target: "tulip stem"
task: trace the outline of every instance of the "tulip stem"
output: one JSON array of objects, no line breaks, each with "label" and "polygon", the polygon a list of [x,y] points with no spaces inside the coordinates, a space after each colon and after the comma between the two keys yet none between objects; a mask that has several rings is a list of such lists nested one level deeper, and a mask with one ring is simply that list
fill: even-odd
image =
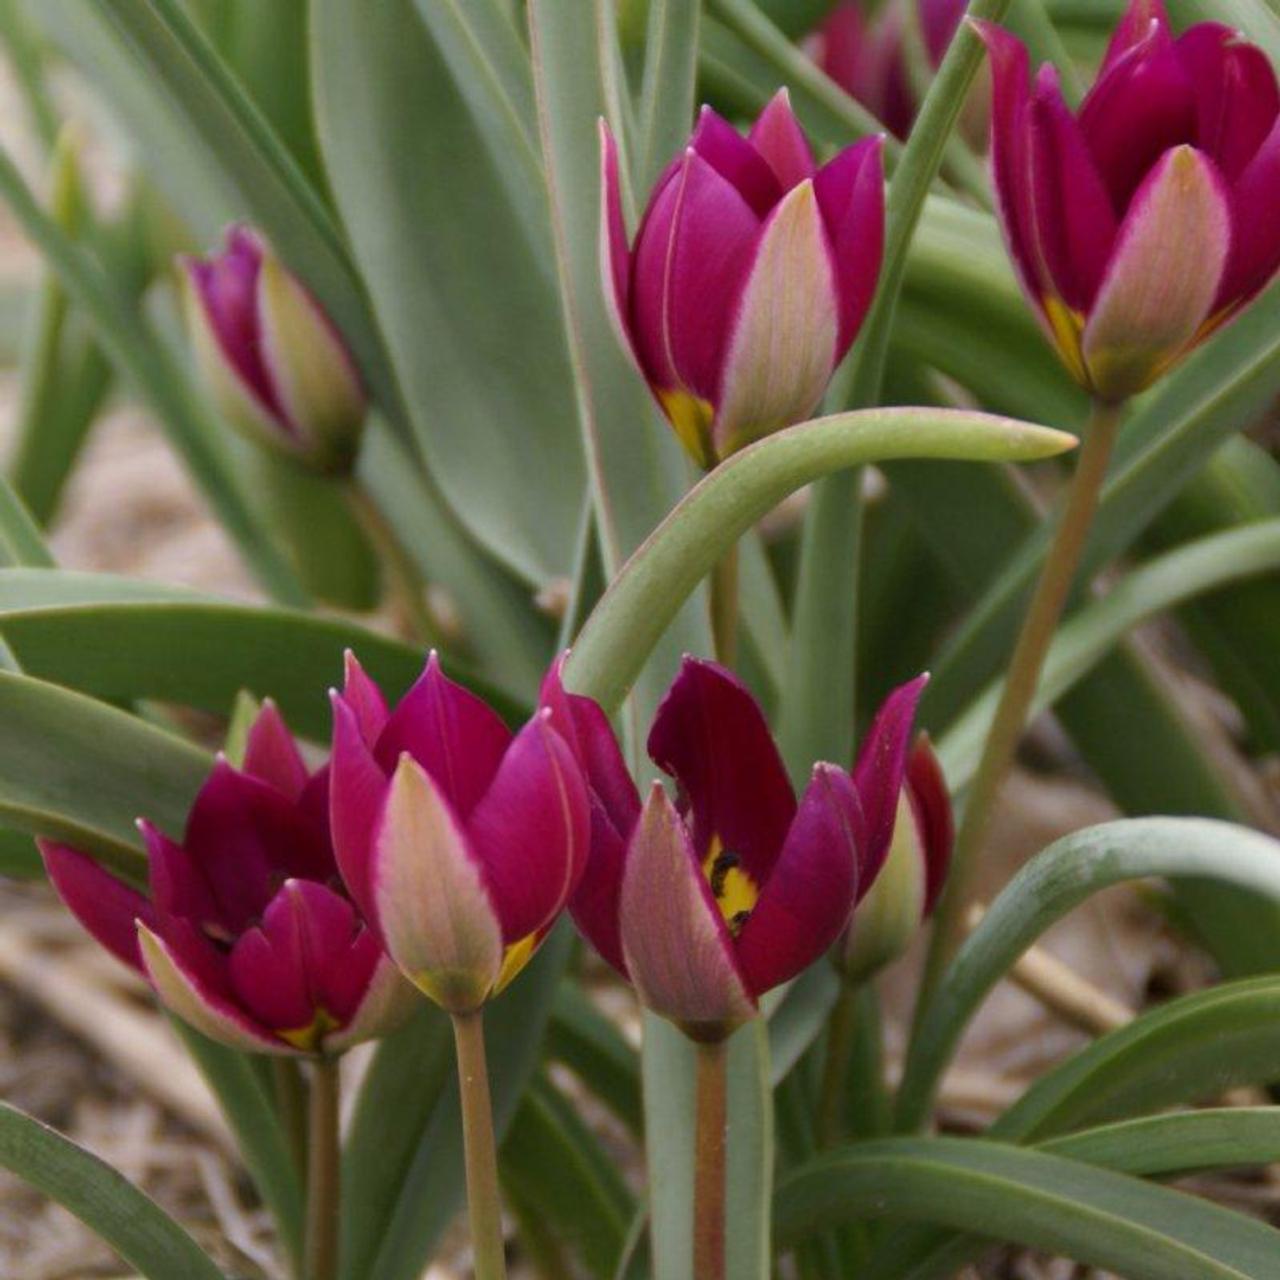
[{"label": "tulip stem", "polygon": [[842,979],[839,993],[828,1022],[824,1065],[818,1104],[817,1135],[819,1147],[824,1150],[838,1145],[844,1135],[846,1092],[857,1019],[858,987]]},{"label": "tulip stem", "polygon": [[727,1041],[720,1040],[696,1045],[696,1121],[694,1199],[694,1275],[700,1280],[725,1280],[725,1245]]},{"label": "tulip stem", "polygon": [[340,1173],[339,1117],[340,1077],[340,1058],[322,1057],[313,1062],[310,1082],[309,1135],[307,1162],[307,1192],[304,1261],[304,1280],[334,1280],[337,1274]]},{"label": "tulip stem", "polygon": [[712,573],[710,588],[711,625],[716,659],[725,666],[732,667],[736,660],[739,601],[739,553],[736,541],[718,562]]},{"label": "tulip stem", "polygon": [[414,639],[424,644],[439,647],[441,642],[438,629],[427,606],[425,585],[418,567],[380,507],[358,478],[352,477],[346,485],[347,498],[354,515],[370,540],[384,565],[392,587]]},{"label": "tulip stem", "polygon": [[988,832],[992,810],[1022,734],[1048,648],[1073,585],[1104,481],[1124,406],[1097,402],[1084,434],[1083,444],[1062,511],[1022,624],[999,701],[967,799],[943,895],[935,913],[933,935],[916,1012],[917,1026],[928,998],[963,938],[967,914],[972,903],[977,859]]},{"label": "tulip stem", "polygon": [[455,1037],[462,1115],[469,1213],[473,1247],[475,1280],[505,1280],[506,1271],[496,1153],[481,1011],[475,1011],[452,1016]]}]

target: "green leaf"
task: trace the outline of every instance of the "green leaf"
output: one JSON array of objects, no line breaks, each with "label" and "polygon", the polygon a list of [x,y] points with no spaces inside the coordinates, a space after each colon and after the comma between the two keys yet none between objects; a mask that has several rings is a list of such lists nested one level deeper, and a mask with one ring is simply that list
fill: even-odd
[{"label": "green leaf", "polygon": [[[1280,519],[1273,519],[1214,534],[1170,551],[1124,576],[1102,599],[1086,606],[1060,627],[1043,667],[1030,715],[1046,709],[1089,672],[1113,646],[1148,618],[1231,582],[1280,568]],[[961,790],[970,781],[999,697],[999,686],[992,686],[954,723],[939,743],[939,754],[952,789]]]},{"label": "green leaf", "polygon": [[267,120],[176,0],[109,0],[88,8],[73,0],[41,1],[32,14],[71,51],[89,76],[100,85],[124,115],[133,134],[147,143],[141,150],[157,182],[203,237],[212,237],[230,218],[246,217],[262,228],[286,261],[317,295],[353,350],[376,400],[394,416],[400,400],[364,290],[330,211]]},{"label": "green leaf", "polygon": [[252,1057],[206,1038],[177,1017],[168,1019],[214,1094],[234,1134],[238,1150],[261,1197],[271,1211],[286,1252],[297,1262],[302,1252],[304,1206],[301,1182],[274,1104]]},{"label": "green leaf", "polygon": [[549,238],[514,209],[498,165],[443,55],[425,28],[411,0],[388,0],[355,8],[344,0],[317,0],[312,9],[312,56],[320,139],[337,200],[403,389],[417,445],[460,519],[491,552],[534,585],[569,570],[583,478],[573,426],[574,386],[552,285]]},{"label": "green leaf", "polygon": [[784,430],[736,454],[714,470],[675,509],[613,581],[575,645],[565,672],[570,684],[609,707],[616,706],[674,612],[733,540],[789,493],[821,475],[847,467],[899,457],[943,457],[973,460],[1028,460],[1062,452],[1073,445],[1073,437],[1048,429],[973,412],[892,408],[864,410],[820,419]]},{"label": "green leaf", "polygon": [[244,496],[215,424],[193,396],[190,387],[166,349],[152,333],[135,307],[127,300],[79,245],[73,243],[40,207],[9,157],[0,151],[0,192],[26,232],[33,240],[69,295],[93,324],[97,341],[146,397],[215,513],[265,588],[283,602],[305,604],[306,596]]},{"label": "green leaf", "polygon": [[[605,576],[610,579],[687,489],[690,470],[668,425],[660,420],[651,397],[621,349],[606,311],[599,270],[600,156],[596,119],[620,112],[614,75],[616,52],[604,42],[606,0],[594,0],[596,22],[585,22],[581,11],[553,0],[533,0],[529,14],[541,137],[550,193],[556,258],[565,324],[576,376],[580,384],[579,417]],[[677,626],[666,627],[678,614],[673,608],[653,637],[665,636],[623,717],[630,754],[638,761],[639,726],[658,701],[683,652],[706,652],[711,646],[705,609],[693,604],[680,612]],[[614,126],[620,146],[626,141],[615,118]],[[630,689],[643,663],[625,684]]]},{"label": "green leaf", "polygon": [[0,564],[45,568],[53,565],[53,558],[44,541],[40,530],[22,500],[4,479],[0,476]]},{"label": "green leaf", "polygon": [[[294,731],[321,742],[328,739],[331,719],[324,691],[341,680],[343,650],[352,648],[389,697],[399,697],[422,671],[422,652],[353,623],[304,613],[231,603],[183,589],[110,575],[32,570],[0,570],[0,628],[28,673],[114,701],[157,699],[225,715],[241,688],[276,699]],[[451,675],[475,689],[511,721],[521,719],[528,709],[478,680],[460,664],[445,659]]]},{"label": "green leaf", "polygon": [[0,823],[65,841],[101,856],[110,865],[136,877],[141,864],[140,843],[133,822],[142,813],[167,830],[182,830],[191,800],[211,765],[208,755],[182,739],[82,695],[23,675],[0,671]]},{"label": "green leaf", "polygon": [[1093,827],[1062,838],[1038,855],[1005,887],[955,957],[918,1022],[899,1091],[897,1121],[900,1129],[914,1129],[926,1122],[936,1086],[972,1013],[1016,959],[1054,922],[1092,894],[1119,882],[1152,876],[1198,877],[1248,889],[1272,901],[1280,901],[1280,843],[1247,829],[1205,819],[1151,818],[1120,821]]},{"label": "green leaf", "polygon": [[592,1276],[610,1280],[624,1245],[626,1233],[635,1212],[635,1203],[612,1159],[574,1108],[545,1077],[538,1077],[524,1094],[500,1151],[500,1171],[504,1188],[537,1215],[540,1224],[572,1248]]},{"label": "green leaf", "polygon": [[1158,1006],[1115,1032],[1109,1033],[1042,1077],[992,1127],[993,1136],[1023,1141],[1060,1133],[1077,1126],[1209,1098],[1237,1085],[1271,1084],[1279,1079],[1277,1011],[1280,1007],[1280,980],[1272,976],[1226,983]]},{"label": "green leaf", "polygon": [[684,144],[692,127],[691,109],[694,95],[702,0],[649,0],[643,84],[641,88],[638,151],[632,173],[640,190],[647,190]]},{"label": "green leaf", "polygon": [[[1280,1248],[1280,1234],[1262,1223],[1192,1196],[1062,1157],[976,1139],[933,1138],[864,1143],[821,1157],[783,1180],[775,1208],[779,1240],[788,1244],[853,1217],[891,1216],[967,1230],[987,1228],[982,1234],[1113,1271],[1135,1280],[1250,1280],[1267,1274]],[[877,1274],[922,1280],[951,1273],[926,1263],[905,1271],[892,1264]]]},{"label": "green leaf", "polygon": [[174,1280],[178,1275],[193,1280],[222,1280],[222,1274],[180,1226],[118,1172],[80,1146],[7,1104],[0,1103],[0,1164],[30,1186],[62,1205],[94,1231],[147,1280]]},{"label": "green leaf", "polygon": [[578,983],[566,981],[558,988],[548,1029],[546,1050],[548,1058],[569,1068],[595,1096],[607,1106],[637,1137],[643,1129],[639,1057],[609,1018],[597,1010]]}]

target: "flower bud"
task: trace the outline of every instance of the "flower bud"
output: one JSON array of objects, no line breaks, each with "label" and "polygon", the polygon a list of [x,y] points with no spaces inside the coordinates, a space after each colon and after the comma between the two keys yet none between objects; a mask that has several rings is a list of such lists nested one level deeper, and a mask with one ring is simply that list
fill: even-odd
[{"label": "flower bud", "polygon": [[576,887],[587,856],[590,819],[585,786],[573,752],[552,725],[552,713],[544,707],[514,736],[486,703],[445,677],[433,653],[421,678],[392,710],[350,654],[345,689],[333,695],[335,722],[330,796],[335,845],[343,880],[403,972],[424,993],[451,1013],[472,1012],[504,987],[529,960]]},{"label": "flower bud", "polygon": [[353,467],[367,406],[360,378],[351,356],[326,314],[303,284],[282,263],[256,231],[238,225],[227,232],[223,251],[206,259],[181,258],[184,306],[196,367],[222,417],[252,440],[321,473],[344,474]]},{"label": "flower bud", "polygon": [[843,151],[821,169],[815,166],[810,148],[782,90],[768,105],[745,138],[707,107],[688,145],[659,178],[630,249],[623,220],[616,145],[602,124],[601,252],[606,298],[622,340],[686,449],[699,465],[707,468],[766,434],[800,421],[814,409],[855,336],[875,291],[883,241],[883,186],[880,139],[868,139]]},{"label": "flower bud", "polygon": [[115,878],[84,853],[50,841],[39,841],[49,878],[66,905],[96,939],[121,960],[145,975],[166,1008],[212,1039],[249,1052],[283,1055],[326,1055],[394,1030],[418,1000],[339,884],[326,811],[327,767],[310,774],[277,711],[268,701],[249,730],[241,769],[221,757],[193,803],[181,844],[147,823],[139,823],[149,856],[148,895]]},{"label": "flower bud", "polygon": [[904,953],[933,908],[945,878],[951,852],[953,834],[951,809],[944,778],[927,736],[921,734],[912,752],[898,799],[896,820],[888,854],[881,868],[858,901],[849,926],[835,953],[836,964],[851,982],[863,982]]},{"label": "flower bud", "polygon": [[1113,37],[1097,79],[1075,113],[1065,104],[1054,67],[1045,65],[1031,84],[1026,49],[1015,37],[989,23],[976,24],[990,56],[994,82],[991,151],[1000,220],[1022,286],[1072,376],[1099,399],[1116,403],[1144,389],[1257,294],[1280,267],[1280,225],[1270,213],[1280,195],[1280,91],[1267,55],[1224,26],[1202,22],[1174,39],[1161,0],[1133,0]]}]

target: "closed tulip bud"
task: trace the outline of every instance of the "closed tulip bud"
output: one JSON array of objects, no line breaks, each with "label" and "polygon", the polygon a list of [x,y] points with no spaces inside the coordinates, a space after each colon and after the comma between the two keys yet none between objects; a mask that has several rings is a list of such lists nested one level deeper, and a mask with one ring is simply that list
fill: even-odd
[{"label": "closed tulip bud", "polygon": [[832,373],[852,342],[874,294],[883,242],[883,184],[880,139],[866,140],[843,151],[819,170],[783,91],[768,105],[745,138],[707,107],[687,147],[658,180],[629,250],[623,217],[616,146],[602,125],[602,261],[606,296],[621,338],[688,452],[703,468],[712,466],[746,444],[805,418],[820,401]]},{"label": "closed tulip bud", "polygon": [[1075,114],[1064,102],[1055,69],[1046,65],[1031,84],[1026,50],[1016,38],[990,24],[975,24],[988,49],[994,77],[991,153],[1002,227],[1021,283],[1072,376],[1102,401],[1118,402],[1145,388],[1257,294],[1280,266],[1280,228],[1272,214],[1280,195],[1280,93],[1268,57],[1224,25],[1200,23],[1174,39],[1161,0],[1133,0],[1112,38],[1099,75]]},{"label": "closed tulip bud", "polygon": [[888,846],[920,681],[895,693],[856,774],[830,764],[818,764],[798,801],[758,704],[735,676],[717,664],[687,657],[653,721],[648,744],[651,758],[679,784],[678,803],[657,783],[642,804],[601,711],[587,699],[562,691],[556,673],[542,697],[583,761],[592,799],[592,855],[571,907],[576,923],[602,956],[633,983],[643,1003],[701,1042],[718,1040],[757,1013],[760,996],[801,972],[827,950],[845,926],[862,869],[878,867]]},{"label": "closed tulip bud", "polygon": [[346,474],[354,465],[367,406],[362,384],[350,353],[317,301],[255,231],[239,225],[228,230],[223,251],[206,259],[181,259],[185,311],[196,367],[220,415],[249,438],[310,468],[323,473]]},{"label": "closed tulip bud", "polygon": [[[903,3],[888,4],[877,19],[868,18],[858,0],[847,0],[837,5],[805,43],[809,54],[832,80],[875,115],[897,138],[907,137],[919,107],[919,94],[912,82],[904,41],[906,14]],[[925,54],[932,67],[938,67],[965,12],[965,0],[914,0]]]},{"label": "closed tulip bud", "polygon": [[834,953],[837,965],[850,982],[863,982],[904,953],[932,911],[945,880],[953,841],[952,811],[944,777],[927,737],[921,734],[908,760],[905,779],[898,799],[893,837],[883,865],[858,898],[849,927]]},{"label": "closed tulip bud", "polygon": [[276,709],[268,702],[251,728],[242,771],[221,758],[195,799],[181,844],[144,822],[140,825],[148,853],[150,892],[146,895],[108,873],[87,855],[52,841],[39,841],[50,880],[70,910],[105,948],[144,974],[169,1010],[212,1039],[249,1052],[283,1055],[327,1055],[390,1031],[404,1019],[417,999],[339,884],[327,818],[327,767],[310,775]]},{"label": "closed tulip bud", "polygon": [[349,890],[406,976],[439,1005],[454,1014],[471,1013],[504,987],[530,959],[577,885],[587,856],[590,818],[586,791],[575,755],[552,726],[552,712],[543,708],[515,736],[481,699],[446,678],[433,653],[421,678],[392,710],[350,654],[345,689],[332,697],[335,711],[331,811],[338,862]]}]

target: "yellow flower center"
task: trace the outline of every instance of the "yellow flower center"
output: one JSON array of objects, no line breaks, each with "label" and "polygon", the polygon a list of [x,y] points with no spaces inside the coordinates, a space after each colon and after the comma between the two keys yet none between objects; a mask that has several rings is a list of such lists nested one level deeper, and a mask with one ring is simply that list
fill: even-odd
[{"label": "yellow flower center", "polygon": [[720,835],[713,835],[702,865],[715,898],[731,934],[736,938],[752,913],[759,895],[759,889],[752,878],[742,867],[740,854],[724,848]]},{"label": "yellow flower center", "polygon": [[280,1037],[295,1048],[303,1052],[310,1053],[318,1051],[324,1036],[337,1029],[341,1024],[322,1008],[318,1008],[310,1023],[303,1027],[288,1030],[284,1029],[276,1031]]},{"label": "yellow flower center", "polygon": [[497,995],[513,980],[529,961],[534,953],[538,935],[534,932],[511,944],[505,948],[501,967],[492,994]]},{"label": "yellow flower center", "polygon": [[711,468],[715,461],[710,432],[715,410],[708,401],[680,388],[658,390],[657,394],[664,411],[682,444],[698,465],[705,469]]},{"label": "yellow flower center", "polygon": [[1081,313],[1070,308],[1058,297],[1045,294],[1042,304],[1060,354],[1072,376],[1083,386],[1087,388],[1091,385],[1089,375],[1084,362],[1081,342],[1085,319]]}]

